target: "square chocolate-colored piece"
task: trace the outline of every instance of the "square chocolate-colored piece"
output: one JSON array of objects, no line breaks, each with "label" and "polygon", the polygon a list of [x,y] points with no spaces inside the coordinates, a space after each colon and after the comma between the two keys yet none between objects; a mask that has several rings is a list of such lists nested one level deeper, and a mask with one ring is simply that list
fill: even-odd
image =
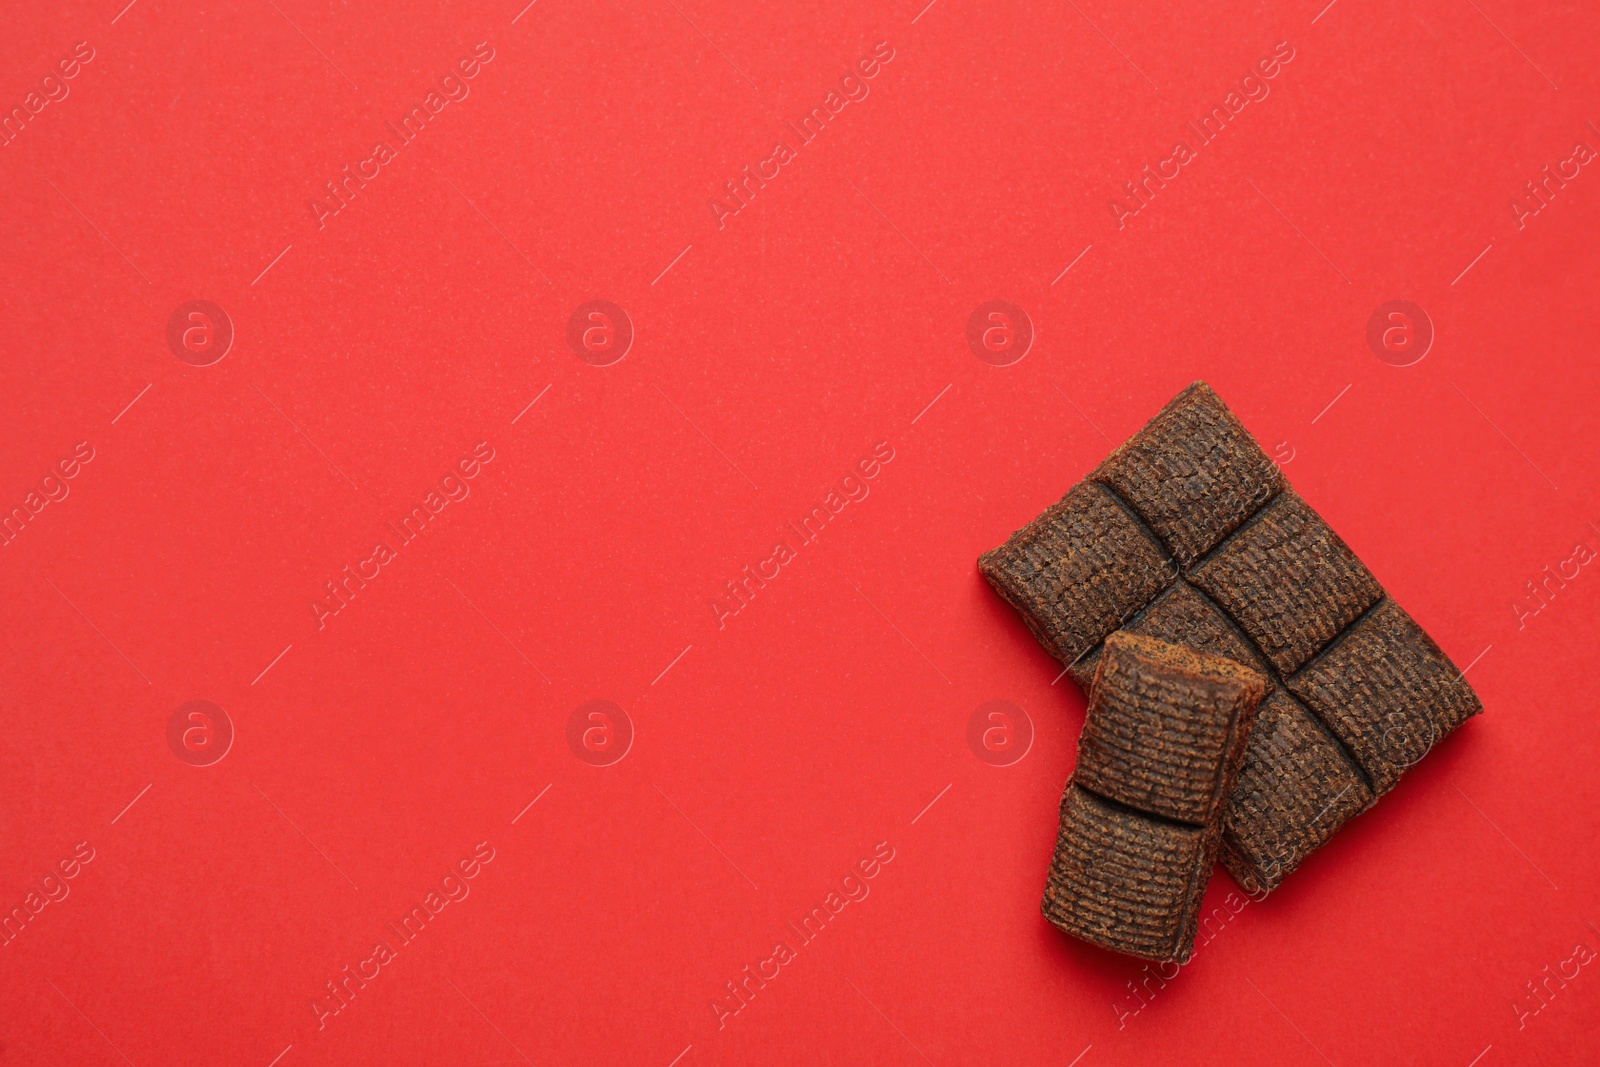
[{"label": "square chocolate-colored piece", "polygon": [[1090,474],[1090,480],[1107,484],[1140,515],[1183,567],[1188,567],[1281,490],[1285,482],[1277,466],[1209,386],[1197,381],[1177,396],[1140,431],[1117,449]]},{"label": "square chocolate-colored piece", "polygon": [[[1253,669],[1264,675],[1269,674],[1266,662],[1231,621],[1206,596],[1181,579],[1157,598],[1148,608],[1124,625],[1121,632],[1140,634],[1226,658]],[[1086,691],[1092,686],[1101,651],[1097,648],[1069,667],[1070,676]]]},{"label": "square chocolate-colored piece", "polygon": [[992,587],[1017,610],[1040,642],[1059,659],[1068,664],[1090,650],[1173,580],[1173,570],[1162,551],[1141,529],[1132,514],[1101,486],[1081,482],[1056,504],[1009,538],[1005,544],[979,557],[979,569]]},{"label": "square chocolate-colored piece", "polygon": [[1361,563],[1321,518],[1292,491],[1285,491],[1195,570],[1190,579],[1234,618],[1282,675],[1297,669],[1379,599],[1383,591]]},{"label": "square chocolate-colored piece", "polygon": [[[980,560],[980,569],[1085,690],[1091,688],[1105,639],[1118,627],[1230,658],[1265,674],[1273,729],[1256,731],[1223,823],[1223,859],[1243,885],[1272,887],[1339,826],[1393,786],[1401,773],[1482,706],[1470,686],[1428,636],[1391,600],[1351,550],[1287,484],[1273,462],[1208,386],[1192,384],[1040,518]],[[1278,737],[1278,751],[1263,747]]]},{"label": "square chocolate-colored piece", "polygon": [[1074,780],[1080,787],[1144,813],[1201,826],[1212,824],[1231,790],[1266,682],[1261,675],[1234,662],[1147,637],[1121,632],[1108,637],[1099,665],[1079,743]]},{"label": "square chocolate-colored piece", "polygon": [[1197,927],[1199,904],[1214,861],[1216,834],[1210,829],[1152,818],[1103,799],[1069,782],[1061,806],[1061,821],[1041,908],[1046,919],[1062,930],[1104,948],[1145,959],[1186,961],[1191,953]]},{"label": "square chocolate-colored piece", "polygon": [[1316,713],[1353,756],[1380,796],[1392,788],[1406,769],[1421,760],[1437,741],[1483,708],[1475,693],[1427,634],[1394,601],[1386,599],[1349,629],[1342,639],[1287,681],[1286,685]]},{"label": "square chocolate-colored piece", "polygon": [[1272,890],[1344,823],[1370,805],[1374,796],[1355,766],[1326,729],[1286,691],[1279,689],[1261,703],[1245,755],[1224,813],[1221,860],[1236,881],[1251,892]]}]

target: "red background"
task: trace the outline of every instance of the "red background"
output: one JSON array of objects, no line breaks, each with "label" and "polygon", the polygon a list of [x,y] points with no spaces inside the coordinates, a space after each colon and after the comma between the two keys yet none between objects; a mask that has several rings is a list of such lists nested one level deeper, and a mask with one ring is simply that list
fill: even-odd
[{"label": "red background", "polygon": [[[10,510],[81,440],[96,456],[1,554],[0,906],[15,907],[83,840],[95,857],[0,953],[4,1064],[970,1063],[1555,1064],[1593,1062],[1600,975],[1586,966],[1539,1009],[1524,984],[1599,941],[1595,703],[1600,576],[1587,566],[1521,626],[1511,601],[1596,531],[1600,179],[1588,165],[1519,229],[1511,199],[1581,142],[1600,149],[1600,18],[1585,5],[1472,0],[981,5],[965,0],[771,7],[704,0],[411,6],[263,0],[226,4],[13,6],[0,47],[0,102],[16,105],[82,39],[96,55],[1,153],[0,500]],[[1037,904],[1084,701],[976,573],[973,560],[1043,508],[1192,379],[1209,380],[1385,585],[1469,674],[1487,708],[1269,899],[1247,906],[1136,1016],[1126,984],[1141,968],[1071,941],[1043,923]],[[496,455],[430,528],[320,630],[309,603],[480,440]],[[1295,50],[1270,87],[1121,229],[1107,203],[1282,40]],[[708,203],[880,41],[895,55],[817,139],[721,228]],[[710,1002],[881,841],[895,851],[869,888],[722,1028]],[[311,1001],[482,840],[495,860],[321,1030]],[[880,441],[896,458],[722,629],[710,602]],[[308,205],[481,40],[495,59],[322,229]],[[1021,362],[996,368],[966,347],[967,316],[990,298],[1025,307],[1038,336]],[[567,348],[567,316],[592,297],[625,307],[637,336],[622,362],[592,367]],[[237,332],[226,359],[195,368],[167,348],[167,316],[192,298],[221,304]],[[1368,350],[1366,319],[1392,298],[1417,302],[1437,330],[1426,358],[1401,369]],[[566,742],[568,715],[591,698],[617,702],[637,733],[620,763],[587,766]],[[1021,762],[995,768],[967,747],[967,719],[990,699],[1020,704],[1037,734]],[[191,767],[167,745],[168,718],[192,698],[223,707],[237,734],[223,761]]]}]

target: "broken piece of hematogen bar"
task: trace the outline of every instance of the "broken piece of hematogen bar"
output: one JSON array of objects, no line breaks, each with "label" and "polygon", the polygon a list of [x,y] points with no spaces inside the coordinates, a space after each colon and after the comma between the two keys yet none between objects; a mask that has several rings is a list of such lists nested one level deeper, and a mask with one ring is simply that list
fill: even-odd
[{"label": "broken piece of hematogen bar", "polygon": [[1259,672],[1228,659],[1139,635],[1117,632],[1107,639],[1092,688],[1075,769],[1063,795],[1060,824],[1041,909],[1046,918],[1060,929],[1099,946],[1145,959],[1187,961],[1193,949],[1202,897],[1216,860],[1224,812],[1267,681]]}]

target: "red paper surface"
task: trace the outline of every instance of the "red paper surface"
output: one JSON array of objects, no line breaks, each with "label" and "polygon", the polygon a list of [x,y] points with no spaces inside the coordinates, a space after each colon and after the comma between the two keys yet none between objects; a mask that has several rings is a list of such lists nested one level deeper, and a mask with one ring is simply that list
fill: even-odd
[{"label": "red paper surface", "polygon": [[[906,3],[354,5],[278,0],[203,6],[113,2],[10,10],[0,48],[4,192],[0,500],[12,519],[1,555],[0,903],[12,917],[0,958],[5,1064],[967,1063],[1566,1064],[1592,1062],[1600,1017],[1596,786],[1596,366],[1600,20],[1591,7],[1480,0],[1182,5]],[[1084,700],[975,572],[974,559],[1054,500],[1189,381],[1208,380],[1394,595],[1464,668],[1487,708],[1265,901],[1246,903],[1220,869],[1207,896],[1220,917],[1171,981],[1058,934],[1037,907]],[[791,928],[817,906],[828,922],[809,942]],[[830,520],[813,540],[796,532],[815,506]],[[1191,127],[1216,109],[1227,123],[1205,141]]]}]

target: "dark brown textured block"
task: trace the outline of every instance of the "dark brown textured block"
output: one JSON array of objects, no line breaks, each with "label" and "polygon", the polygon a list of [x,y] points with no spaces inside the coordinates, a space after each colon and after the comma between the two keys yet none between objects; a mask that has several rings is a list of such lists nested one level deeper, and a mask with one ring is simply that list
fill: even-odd
[{"label": "dark brown textured block", "polygon": [[1059,659],[1068,664],[1090,650],[1173,579],[1172,565],[1122,506],[1103,487],[1082,482],[1041,515],[1010,537],[1005,544],[979,557],[979,569],[991,586],[1018,611],[1040,642]]},{"label": "dark brown textured block", "polygon": [[1226,659],[1140,635],[1120,632],[1108,637],[1097,671],[1073,777],[1063,798],[1057,842],[1042,905],[1043,914],[1059,928],[1098,945],[1142,958],[1186,960],[1192,951],[1199,907],[1221,835],[1221,811],[1231,789],[1266,682],[1259,673]]},{"label": "dark brown textured block", "polygon": [[1143,518],[1183,567],[1188,567],[1284,487],[1283,474],[1221,400],[1204,382],[1196,382],[1183,391],[1138,433],[1114,451],[1089,477],[1109,485]]},{"label": "dark brown textured block", "polygon": [[1480,701],[1450,660],[1399,606],[1387,598],[1352,627],[1343,638],[1287,682],[1288,687],[1311,707],[1353,755],[1380,795],[1393,787],[1405,769],[1417,763],[1437,742],[1483,708]]},{"label": "dark brown textured block", "polygon": [[1191,953],[1197,925],[1198,906],[1214,860],[1215,834],[1209,829],[1162,821],[1130,810],[1097,797],[1069,782],[1061,806],[1061,821],[1041,908],[1046,919],[1062,930],[1102,947],[1144,959],[1186,961]]},{"label": "dark brown textured block", "polygon": [[[1124,626],[1122,632],[1141,634],[1229,659],[1266,675],[1268,671],[1265,661],[1211,601],[1185,581],[1179,581],[1162,594],[1146,610]],[[1068,671],[1086,692],[1091,686],[1101,653],[1097,648],[1071,666]]]},{"label": "dark brown textured block", "polygon": [[1272,727],[1254,738],[1225,815],[1222,848],[1230,871],[1249,888],[1274,886],[1345,821],[1372,803],[1449,731],[1482,708],[1473,691],[1429,637],[1396,606],[1349,548],[1293,490],[1239,422],[1204,383],[1194,383],[1037,521],[980,560],[980,568],[1084,689],[1091,689],[1106,636],[1119,628],[1234,659],[1265,674]]},{"label": "dark brown textured block", "polygon": [[1190,580],[1232,616],[1282,675],[1296,670],[1380,598],[1382,589],[1361,563],[1319,516],[1292,491],[1286,491],[1193,571]]},{"label": "dark brown textured block", "polygon": [[1234,787],[1223,814],[1222,862],[1237,882],[1250,892],[1275,889],[1310,853],[1327,841],[1344,823],[1370,805],[1374,798],[1365,781],[1324,727],[1288,693],[1279,689],[1262,702]]},{"label": "dark brown textured block", "polygon": [[1083,788],[1147,814],[1202,826],[1211,825],[1232,787],[1266,682],[1261,675],[1234,662],[1143,636],[1120,632],[1108,638],[1094,684],[1079,745],[1074,781]]}]

